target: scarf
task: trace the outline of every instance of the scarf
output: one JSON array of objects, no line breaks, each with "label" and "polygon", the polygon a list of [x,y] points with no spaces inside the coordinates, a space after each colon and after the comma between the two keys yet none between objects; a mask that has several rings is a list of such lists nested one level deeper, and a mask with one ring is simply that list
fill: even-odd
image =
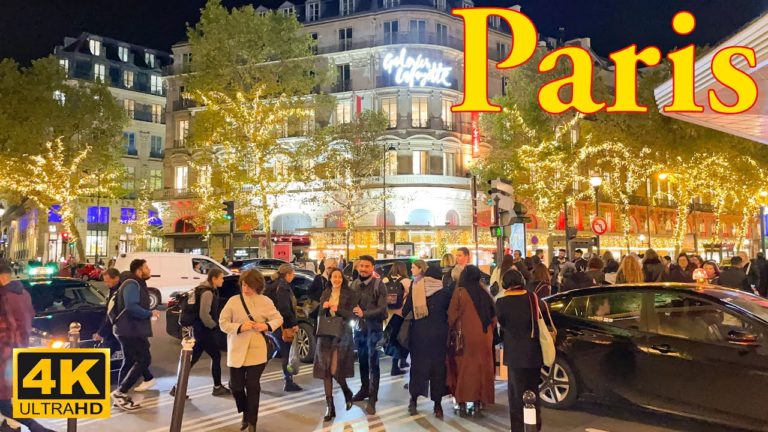
[{"label": "scarf", "polygon": [[487,291],[480,286],[481,273],[477,266],[471,265],[467,265],[461,277],[459,287],[466,289],[470,297],[483,326],[483,332],[487,333],[489,327],[492,323],[495,312],[492,298]]},{"label": "scarf", "polygon": [[466,265],[457,265],[459,264],[455,265],[451,271],[451,276],[454,281],[458,283],[461,275],[463,271],[466,267]]},{"label": "scarf", "polygon": [[415,281],[412,287],[412,295],[414,319],[417,320],[427,317],[429,314],[427,303],[427,299],[442,289],[443,285],[441,281],[432,277],[423,277]]}]

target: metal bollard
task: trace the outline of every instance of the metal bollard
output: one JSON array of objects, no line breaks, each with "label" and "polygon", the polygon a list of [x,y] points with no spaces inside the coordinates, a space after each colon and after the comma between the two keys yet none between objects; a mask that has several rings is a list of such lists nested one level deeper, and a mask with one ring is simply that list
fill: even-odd
[{"label": "metal bollard", "polygon": [[180,432],[181,430],[187,392],[188,380],[191,367],[191,361],[192,351],[195,344],[195,338],[191,335],[186,337],[181,341],[182,347],[178,371],[177,376],[176,391],[175,395],[170,428],[170,432]]},{"label": "metal bollard", "polygon": [[[69,348],[79,348],[80,342],[80,338],[81,324],[77,322],[72,322],[69,327],[68,340],[69,338]],[[77,418],[68,418],[67,421],[67,432],[77,432]]]},{"label": "metal bollard", "polygon": [[529,390],[524,393],[522,400],[523,399],[524,406],[523,410],[524,424],[524,432],[537,432],[538,426],[537,428],[536,403],[536,394]]}]

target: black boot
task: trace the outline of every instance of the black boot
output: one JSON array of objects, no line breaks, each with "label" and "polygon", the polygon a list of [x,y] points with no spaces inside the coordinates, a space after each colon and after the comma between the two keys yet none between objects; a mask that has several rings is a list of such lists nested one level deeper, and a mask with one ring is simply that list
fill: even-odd
[{"label": "black boot", "polygon": [[467,408],[467,407],[466,403],[459,403],[459,416],[463,418],[464,418],[468,417]]},{"label": "black boot", "polygon": [[443,419],[444,415],[442,407],[440,401],[435,401],[434,404],[434,410],[433,410],[435,417],[439,419]]},{"label": "black boot", "polygon": [[343,387],[342,385],[342,391],[344,395],[345,401],[345,407],[347,411],[350,410],[353,405],[353,395],[351,391],[348,386],[344,385]]},{"label": "black boot", "polygon": [[328,398],[326,398],[327,408],[326,413],[323,419],[324,422],[329,422],[333,420],[336,416],[334,402],[332,397]]},{"label": "black boot", "polygon": [[369,397],[369,390],[367,386],[364,386],[353,396],[352,401],[355,402],[359,402],[363,401]]},{"label": "black boot", "polygon": [[372,397],[370,397],[367,404],[366,408],[366,412],[367,414],[372,416],[376,414],[376,399]]},{"label": "black boot", "polygon": [[398,365],[398,359],[393,357],[392,361],[391,376],[395,376],[404,375],[405,371],[399,368]]},{"label": "black boot", "polygon": [[416,397],[412,397],[409,404],[408,409],[408,413],[410,416],[414,416],[418,414],[417,407],[417,399]]}]

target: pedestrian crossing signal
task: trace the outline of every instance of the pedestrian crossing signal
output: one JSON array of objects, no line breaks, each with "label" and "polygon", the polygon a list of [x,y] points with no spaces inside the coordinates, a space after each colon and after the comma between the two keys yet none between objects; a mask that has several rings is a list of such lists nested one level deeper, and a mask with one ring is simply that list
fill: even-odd
[{"label": "pedestrian crossing signal", "polygon": [[225,212],[224,218],[228,220],[233,220],[234,218],[234,201],[226,201],[221,203],[225,206],[223,208],[224,214]]},{"label": "pedestrian crossing signal", "polygon": [[495,238],[503,237],[503,227],[499,226],[491,226],[490,228],[491,236]]}]

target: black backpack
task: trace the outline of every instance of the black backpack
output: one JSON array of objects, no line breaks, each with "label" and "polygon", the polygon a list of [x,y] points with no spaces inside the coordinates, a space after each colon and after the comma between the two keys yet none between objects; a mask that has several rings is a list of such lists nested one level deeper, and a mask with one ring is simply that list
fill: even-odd
[{"label": "black backpack", "polygon": [[131,281],[131,279],[123,281],[112,296],[108,298],[107,307],[107,316],[110,323],[114,325],[121,318],[125,311],[125,302],[123,296],[123,289],[126,284]]},{"label": "black backpack", "polygon": [[199,314],[200,310],[199,306],[201,294],[207,290],[214,292],[214,288],[203,286],[199,286],[179,296],[179,306],[180,310],[179,321],[179,325],[186,327],[193,326],[199,319]]},{"label": "black backpack", "polygon": [[405,279],[401,277],[396,279],[390,279],[385,283],[387,291],[387,305],[388,309],[395,310],[402,309],[404,302],[405,289],[402,280]]}]

